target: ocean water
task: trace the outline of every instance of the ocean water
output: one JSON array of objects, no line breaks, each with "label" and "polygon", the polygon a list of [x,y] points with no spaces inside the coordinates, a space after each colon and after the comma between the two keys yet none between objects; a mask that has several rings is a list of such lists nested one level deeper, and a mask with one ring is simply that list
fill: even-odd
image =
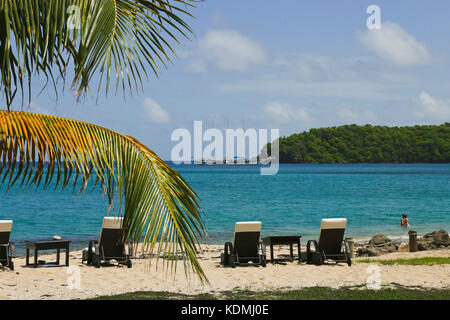
[{"label": "ocean water", "polygon": [[[260,176],[260,167],[256,165],[226,165],[218,166],[196,165],[172,165],[191,185],[200,197],[208,233],[205,243],[220,243],[231,240],[235,221],[262,220],[262,235],[302,235],[304,239],[317,238],[322,218],[344,217],[348,219],[346,235],[358,238],[368,238],[377,233],[384,233],[396,237],[405,237],[408,230],[400,228],[401,213],[406,213],[410,220],[411,228],[420,234],[440,229],[450,230],[450,165],[419,164],[331,165],[281,164],[278,175]],[[89,239],[96,238],[107,210],[107,200],[98,188],[92,191],[88,189],[85,194],[73,195],[71,187],[62,191],[58,188],[31,188],[23,190],[16,186],[6,193],[4,186],[0,191],[0,219],[14,219],[12,239],[16,241],[19,253],[23,251],[23,241],[29,239],[45,239],[54,235],[73,240],[72,248],[85,247]]]}]

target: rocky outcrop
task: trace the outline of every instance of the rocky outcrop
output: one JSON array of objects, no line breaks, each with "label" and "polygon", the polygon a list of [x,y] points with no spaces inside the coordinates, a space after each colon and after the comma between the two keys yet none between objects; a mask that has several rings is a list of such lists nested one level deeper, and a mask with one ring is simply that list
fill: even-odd
[{"label": "rocky outcrop", "polygon": [[409,244],[408,242],[404,242],[400,244],[397,250],[399,251],[397,252],[409,252]]},{"label": "rocky outcrop", "polygon": [[357,249],[357,256],[377,256],[391,252],[396,252],[399,245],[399,243],[393,241],[384,234],[378,234],[373,236],[367,245],[363,247]]},{"label": "rocky outcrop", "polygon": [[391,242],[391,241],[386,235],[382,234],[378,234],[374,236],[373,236],[369,242],[369,245],[376,246],[384,245]]},{"label": "rocky outcrop", "polygon": [[[383,234],[377,234],[371,238],[369,242],[358,244],[356,244],[356,255],[361,257],[368,256],[379,256],[387,253],[399,251],[404,252],[409,252],[409,242],[403,242],[403,243],[391,240],[390,238]],[[419,251],[429,250],[450,247],[450,241],[448,232],[444,230],[441,230],[435,231],[426,234],[417,241]]]},{"label": "rocky outcrop", "polygon": [[450,244],[448,232],[444,230],[438,230],[440,231],[436,231],[429,233],[425,234],[422,238],[418,239],[418,250],[421,251],[434,249],[448,247]]},{"label": "rocky outcrop", "polygon": [[357,256],[363,257],[368,256],[378,256],[383,254],[386,252],[384,252],[378,248],[366,246],[368,247],[365,247],[358,249],[357,254]]}]

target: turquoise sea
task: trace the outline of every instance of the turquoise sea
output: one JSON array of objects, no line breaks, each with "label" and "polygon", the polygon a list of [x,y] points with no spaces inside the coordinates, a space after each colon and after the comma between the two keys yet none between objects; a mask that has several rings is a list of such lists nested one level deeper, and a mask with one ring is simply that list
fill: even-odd
[{"label": "turquoise sea", "polygon": [[[260,176],[260,167],[255,165],[225,165],[219,166],[197,165],[172,165],[191,185],[200,197],[209,236],[204,242],[211,243],[221,243],[232,239],[235,221],[257,220],[262,221],[262,235],[302,234],[304,240],[317,237],[322,218],[344,217],[348,219],[347,237],[367,238],[377,233],[383,233],[398,237],[406,235],[407,230],[400,228],[400,215],[405,212],[410,219],[411,229],[424,233],[439,229],[450,230],[450,165],[419,164],[331,165],[281,164],[279,174],[272,176]],[[107,210],[107,202],[99,189],[74,196],[72,189],[34,188],[21,190],[16,186],[6,193],[4,186],[0,191],[0,219],[14,219],[12,238],[23,251],[23,239],[44,239],[56,235],[73,240],[72,248],[86,247],[88,239],[96,238],[101,226],[101,221]]]}]

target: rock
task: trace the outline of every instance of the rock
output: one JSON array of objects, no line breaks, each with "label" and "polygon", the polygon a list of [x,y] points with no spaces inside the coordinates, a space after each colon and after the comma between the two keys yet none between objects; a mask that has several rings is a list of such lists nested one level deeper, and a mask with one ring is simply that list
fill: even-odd
[{"label": "rock", "polygon": [[405,242],[405,243],[400,244],[398,248],[398,252],[409,252],[409,243]]},{"label": "rock", "polygon": [[418,250],[421,251],[430,250],[438,248],[444,248],[450,245],[450,241],[449,239],[448,232],[444,230],[440,230],[438,231],[434,231],[430,233],[425,234],[422,238],[418,239]]},{"label": "rock", "polygon": [[397,252],[397,251],[399,244],[395,243],[390,243],[392,244],[386,244],[383,248],[389,252]]},{"label": "rock", "polygon": [[392,252],[396,252],[401,243],[393,241],[384,234],[378,234],[373,236],[370,241],[361,247],[357,248],[356,252],[358,256],[378,256]]},{"label": "rock", "polygon": [[358,256],[379,256],[388,252],[384,250],[383,249],[369,246],[367,247],[358,249],[357,254],[358,252]]},{"label": "rock", "polygon": [[425,234],[423,237],[425,239],[432,242],[435,246],[448,246],[449,244],[449,236],[447,231],[443,230],[438,230],[440,231],[434,231],[430,233]]},{"label": "rock", "polygon": [[382,234],[378,234],[374,236],[373,236],[369,242],[369,247],[370,245],[375,246],[384,245],[391,242],[391,238],[390,240],[386,235]]},{"label": "rock", "polygon": [[385,235],[383,234],[378,234],[373,236],[366,246],[362,247],[363,248],[358,248],[357,252],[359,256],[365,255],[372,256],[377,256],[391,252],[397,252],[398,243],[394,242]]},{"label": "rock", "polygon": [[423,251],[427,250],[436,249],[436,247],[433,243],[432,241],[425,239],[419,239],[417,242],[419,251]]},{"label": "rock", "polygon": [[[404,243],[393,241],[390,238],[383,234],[374,235],[369,242],[363,245],[359,244],[356,248],[356,252],[358,257],[367,256],[379,256],[387,253],[399,251],[400,252],[409,252],[409,242]],[[417,241],[419,251],[429,250],[439,248],[449,247],[450,243],[448,232],[444,230],[439,230],[426,234]]]}]

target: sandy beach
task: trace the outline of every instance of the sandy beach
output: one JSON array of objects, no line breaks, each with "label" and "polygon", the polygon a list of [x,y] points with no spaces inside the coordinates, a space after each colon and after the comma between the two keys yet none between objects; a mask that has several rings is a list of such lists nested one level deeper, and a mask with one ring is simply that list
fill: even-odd
[{"label": "sandy beach", "polygon": [[[166,291],[191,294],[208,293],[237,289],[263,290],[286,289],[295,289],[314,286],[326,286],[336,288],[343,286],[365,285],[369,275],[368,268],[371,264],[355,262],[350,268],[345,264],[316,266],[289,262],[281,264],[268,264],[266,268],[253,266],[232,268],[222,267],[218,262],[222,245],[203,245],[199,259],[211,284],[201,284],[195,277],[188,281],[185,276],[182,263],[178,263],[178,269],[175,277],[163,271],[161,259],[156,265],[155,259],[133,259],[133,266],[130,270],[124,266],[106,266],[98,269],[81,263],[81,251],[70,251],[70,268],[65,266],[55,267],[41,267],[37,268],[25,267],[25,257],[15,258],[15,270],[0,269],[0,299],[79,299],[137,291]],[[419,286],[425,288],[450,288],[450,265],[417,266],[405,265],[383,265],[377,264],[380,269],[381,285],[398,284],[411,287]],[[375,259],[389,259],[423,257],[450,257],[450,248],[411,253],[405,252],[397,252],[380,256]],[[68,284],[78,271],[80,276],[80,288],[72,288]],[[54,261],[57,254],[47,254],[39,257],[47,261]],[[280,250],[279,253],[285,254],[288,250]]]}]

